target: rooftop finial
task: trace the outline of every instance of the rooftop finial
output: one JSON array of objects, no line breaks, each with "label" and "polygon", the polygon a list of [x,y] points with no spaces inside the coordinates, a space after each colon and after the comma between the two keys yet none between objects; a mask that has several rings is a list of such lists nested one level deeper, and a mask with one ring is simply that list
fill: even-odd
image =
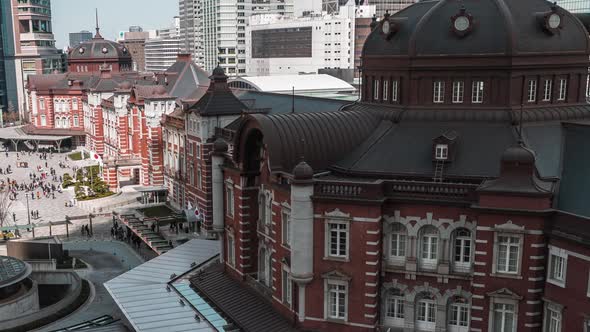
[{"label": "rooftop finial", "polygon": [[99,25],[98,14],[98,10],[99,9],[95,8],[95,16],[96,26],[95,30],[96,30],[95,38],[102,38],[99,31],[100,30]]}]

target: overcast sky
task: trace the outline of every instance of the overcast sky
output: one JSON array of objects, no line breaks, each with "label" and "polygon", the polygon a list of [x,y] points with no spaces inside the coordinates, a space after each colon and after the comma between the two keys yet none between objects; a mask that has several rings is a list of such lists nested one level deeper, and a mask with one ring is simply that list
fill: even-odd
[{"label": "overcast sky", "polygon": [[146,30],[168,27],[172,24],[174,15],[178,15],[178,0],[51,0],[53,31],[56,41],[56,47],[60,49],[69,45],[69,33],[87,30],[94,33],[95,23],[95,8],[98,8],[101,33],[103,37],[114,40],[120,31],[128,31],[129,26],[134,25],[142,26]]}]

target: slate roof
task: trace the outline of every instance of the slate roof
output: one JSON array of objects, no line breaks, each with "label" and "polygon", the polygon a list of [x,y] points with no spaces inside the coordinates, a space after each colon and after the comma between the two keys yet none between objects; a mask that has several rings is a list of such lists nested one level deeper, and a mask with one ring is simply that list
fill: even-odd
[{"label": "slate roof", "polygon": [[252,111],[260,110],[269,112],[269,114],[281,114],[291,113],[293,108],[293,99],[295,99],[295,112],[300,113],[334,111],[338,110],[349,102],[341,100],[322,98],[294,95],[294,98],[290,95],[238,89],[232,89],[232,92]]},{"label": "slate roof", "polygon": [[[549,53],[586,54],[589,47],[589,42],[585,28],[574,15],[564,10],[560,10],[562,21],[559,33],[552,35],[546,33],[542,28],[538,18],[530,13],[545,13],[551,11],[552,2],[542,0],[508,0],[486,1],[477,0],[447,1],[429,0],[420,2],[396,13],[390,17],[391,21],[399,26],[398,30],[388,41],[383,37],[380,26],[371,33],[364,44],[363,56],[437,56],[466,54],[489,55],[497,55],[501,56],[531,53]],[[476,22],[471,32],[462,38],[458,38],[451,31],[451,18],[460,12],[462,6]]]},{"label": "slate roof", "polygon": [[131,62],[131,55],[126,47],[116,42],[105,39],[97,35],[92,39],[82,43],[76,47],[71,49],[68,54],[68,60],[89,59],[94,59],[99,60],[103,58],[117,58],[124,59]]},{"label": "slate roof", "polygon": [[270,164],[273,171],[281,170],[287,172],[291,172],[297,163],[303,158],[315,171],[324,170],[370,136],[379,123],[379,119],[375,116],[363,111],[352,110],[344,112],[319,112],[265,115],[261,114],[247,115],[237,132],[236,138],[240,136],[240,132],[248,127],[250,121],[257,123],[264,137],[264,142],[269,150]]},{"label": "slate roof", "polygon": [[298,331],[292,325],[273,309],[271,304],[267,302],[258,294],[249,287],[245,287],[238,281],[228,276],[223,270],[223,266],[219,264],[207,268],[200,274],[191,279],[191,283],[198,293],[209,300],[212,304],[230,318],[237,324],[241,331],[248,332],[293,332]]},{"label": "slate roof", "polygon": [[[236,132],[235,139],[239,140],[242,131],[257,127],[262,132],[264,143],[269,152],[271,170],[291,173],[295,165],[303,157],[317,173],[328,170],[332,171],[331,175],[344,179],[432,179],[436,167],[432,156],[433,140],[452,131],[456,136],[454,144],[454,159],[444,165],[443,178],[480,184],[488,181],[485,186],[493,190],[511,191],[510,183],[523,192],[543,194],[554,192],[557,196],[555,208],[590,217],[590,206],[585,198],[590,197],[590,155],[587,150],[587,143],[590,138],[590,105],[537,107],[522,111],[522,137],[518,134],[520,111],[502,110],[407,109],[368,103],[356,103],[334,111],[274,114],[248,114],[227,126]],[[520,140],[535,153],[535,172],[532,176],[510,182],[492,181],[500,176],[502,154],[507,148],[517,145]],[[234,149],[235,157],[239,159],[239,149]]]}]

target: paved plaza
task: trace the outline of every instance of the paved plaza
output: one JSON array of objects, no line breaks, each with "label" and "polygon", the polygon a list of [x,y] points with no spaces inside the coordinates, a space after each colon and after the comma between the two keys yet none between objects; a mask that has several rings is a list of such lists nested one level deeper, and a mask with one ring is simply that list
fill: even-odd
[{"label": "paved plaza", "polygon": [[[3,174],[0,174],[0,179],[5,182],[9,179],[15,181],[19,184],[23,183],[27,184],[31,184],[30,174],[42,175],[37,169],[38,165],[48,172],[50,168],[55,169],[58,178],[66,173],[73,174],[73,167],[82,167],[96,164],[96,161],[89,160],[73,161],[67,157],[69,153],[61,153],[47,154],[47,160],[41,160],[40,153],[16,152],[8,152],[8,158],[5,152],[0,152],[0,166],[3,170]],[[24,191],[18,191],[17,199],[12,204],[11,211],[15,213],[17,225],[25,225],[28,223],[27,200],[28,197],[29,211],[39,210],[39,218],[31,218],[31,222],[37,224],[46,224],[50,222],[64,221],[66,215],[73,216],[78,216],[87,214],[87,212],[77,207],[65,207],[65,203],[70,202],[74,196],[73,186],[60,193],[55,191],[55,200],[50,196],[48,199],[41,195],[42,199],[37,199],[36,192],[41,190],[35,190],[35,199],[31,199],[31,193]],[[46,182],[58,186],[61,182],[55,181],[49,176]],[[11,226],[15,224],[11,215],[10,215],[5,226]],[[28,168],[21,168],[17,167],[19,162],[28,162]],[[12,171],[10,174],[6,174],[6,170],[9,165]],[[59,166],[60,161],[68,167],[64,168]],[[42,234],[34,234],[39,237]]]}]

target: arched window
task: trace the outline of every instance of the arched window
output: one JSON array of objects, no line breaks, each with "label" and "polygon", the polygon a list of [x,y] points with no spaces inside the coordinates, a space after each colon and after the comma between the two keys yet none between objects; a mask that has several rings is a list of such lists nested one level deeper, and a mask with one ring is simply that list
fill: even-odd
[{"label": "arched window", "polygon": [[46,117],[45,115],[41,115],[40,118],[41,126],[46,126]]},{"label": "arched window", "polygon": [[402,292],[398,289],[390,289],[387,293],[385,301],[384,316],[384,325],[389,326],[404,326],[404,298]]},{"label": "arched window", "polygon": [[438,257],[438,252],[439,232],[435,227],[431,226],[425,226],[421,231],[420,239],[421,243],[420,264],[421,268],[428,269],[434,269],[437,267]]},{"label": "arched window", "polygon": [[464,272],[468,272],[471,266],[472,248],[472,243],[471,232],[465,228],[461,228],[455,231],[454,238],[453,258],[454,266],[455,271]]},{"label": "arched window", "polygon": [[404,264],[406,253],[407,231],[405,226],[399,223],[395,223],[391,225],[391,229],[389,245],[390,245],[389,256],[392,263]]},{"label": "arched window", "polygon": [[466,298],[460,297],[455,297],[450,301],[448,308],[448,325],[449,323],[448,330],[450,332],[467,332],[469,328],[470,316],[470,310],[469,303]]},{"label": "arched window", "polygon": [[436,326],[436,312],[437,310],[435,298],[432,294],[428,293],[424,293],[417,297],[416,308],[416,326],[418,330],[423,331],[434,331]]}]

